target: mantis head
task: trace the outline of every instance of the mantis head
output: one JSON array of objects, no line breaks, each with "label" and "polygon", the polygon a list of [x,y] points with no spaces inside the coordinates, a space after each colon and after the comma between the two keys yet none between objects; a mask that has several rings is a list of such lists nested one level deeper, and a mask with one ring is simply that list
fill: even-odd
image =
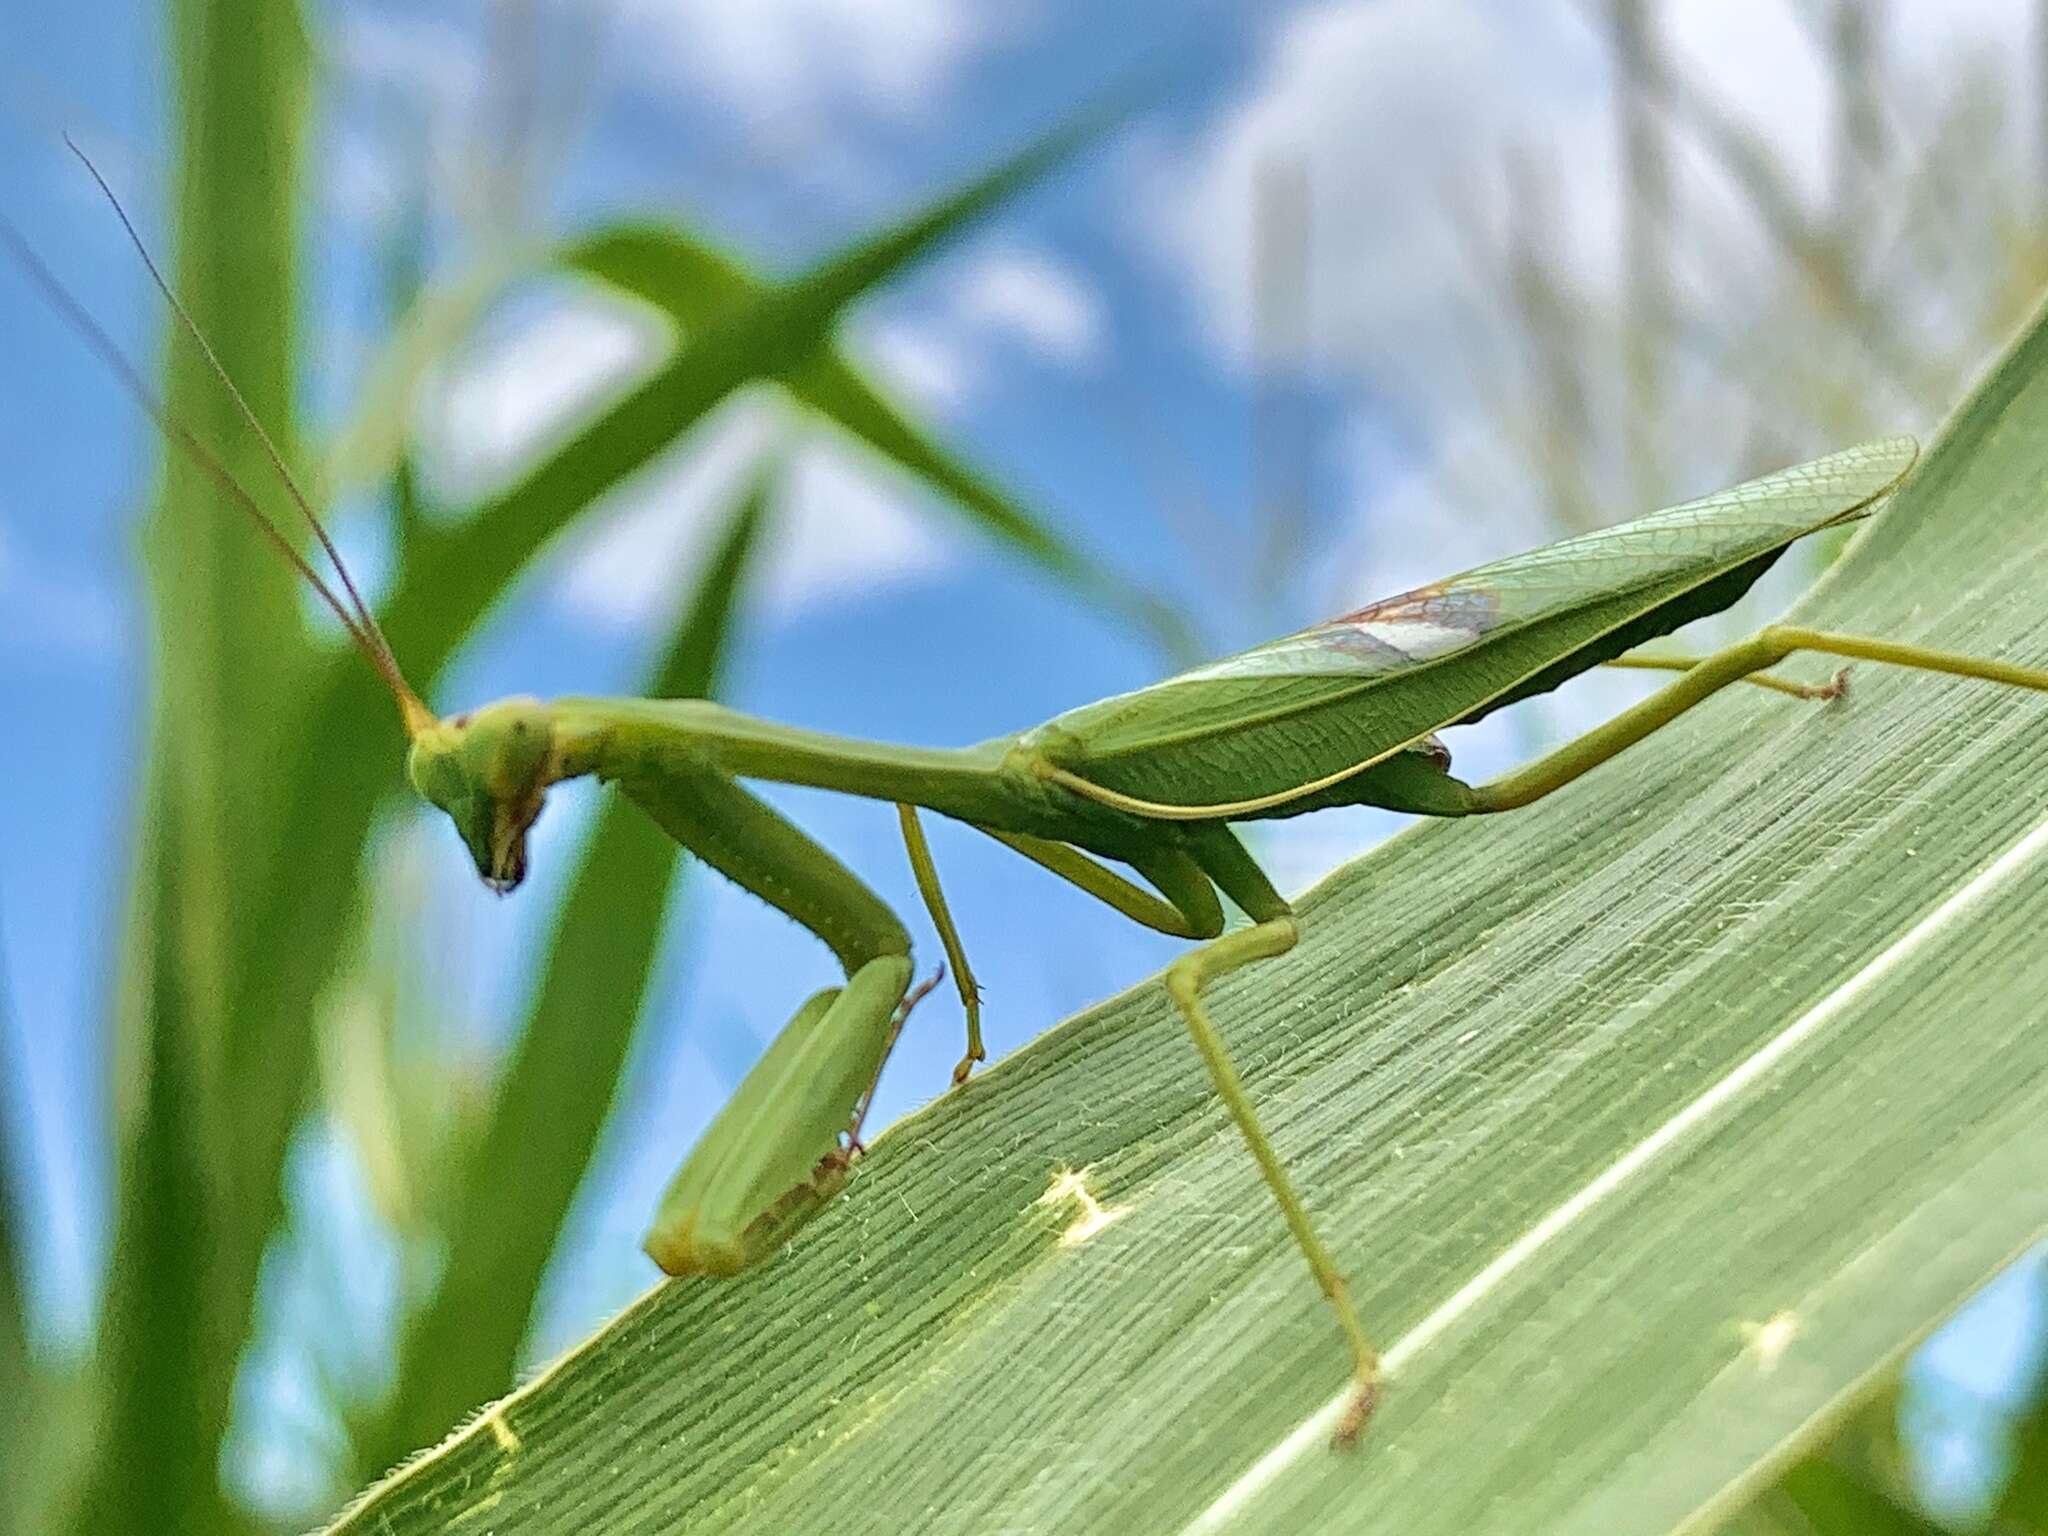
[{"label": "mantis head", "polygon": [[445,721],[433,721],[414,732],[408,759],[408,777],[421,795],[447,813],[470,852],[483,881],[500,894],[514,889],[526,875],[526,836],[542,809],[546,788],[557,777],[553,723],[549,709],[533,698],[512,698]]},{"label": "mantis head", "polygon": [[19,267],[59,314],[110,367],[116,380],[160,426],[167,437],[249,517],[258,532],[336,617],[349,640],[390,692],[411,745],[408,776],[420,793],[451,816],[485,882],[502,893],[520,884],[526,870],[526,834],[539,815],[546,787],[558,776],[552,715],[537,700],[515,697],[445,722],[436,718],[409,684],[384,633],[309,499],[295,480],[280,450],[239,392],[206,338],[157,267],[113,191],[90,160],[67,137],[66,142],[104,193],[162,297],[239,412],[340,585],[331,585],[208,445],[154,395],[111,337],[4,218],[0,220],[0,249]]}]

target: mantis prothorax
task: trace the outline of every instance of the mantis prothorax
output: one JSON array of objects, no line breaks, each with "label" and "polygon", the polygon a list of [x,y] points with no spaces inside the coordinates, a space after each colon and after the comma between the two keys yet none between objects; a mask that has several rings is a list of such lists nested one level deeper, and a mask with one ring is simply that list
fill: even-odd
[{"label": "mantis prothorax", "polygon": [[[1336,1438],[1355,1440],[1378,1398],[1381,1371],[1340,1272],[1297,1195],[1201,998],[1207,982],[1293,947],[1298,921],[1230,827],[1356,803],[1445,818],[1509,811],[1540,800],[1739,680],[1807,698],[1834,698],[1842,685],[1801,686],[1765,671],[1801,650],[2047,690],[2048,671],[1876,639],[1778,624],[1705,657],[1628,654],[1693,619],[1728,608],[1798,538],[1860,518],[1904,480],[1918,452],[1911,438],[1882,438],[1623,525],[1487,565],[1009,736],[951,751],[843,739],[760,720],[702,700],[513,697],[441,720],[421,702],[275,450],[275,469],[342,580],[338,596],[206,448],[165,412],[103,332],[10,229],[0,228],[18,261],[179,445],[212,475],[327,604],[392,693],[409,744],[408,775],[417,792],[448,814],[485,883],[508,892],[525,877],[527,836],[552,785],[589,774],[614,785],[687,849],[816,934],[836,955],[848,979],[803,1003],[676,1174],[646,1240],[649,1253],[670,1274],[730,1273],[768,1256],[840,1188],[863,1107],[911,1000],[910,935],[892,911],[837,859],[741,784],[743,778],[815,787],[897,804],[913,867],[967,1006],[967,1050],[955,1080],[983,1056],[973,984],[916,817],[920,807],[971,825],[1136,922],[1201,944],[1167,969],[1164,984],[1332,1310],[1349,1351],[1356,1392]],[[1605,724],[1491,783],[1461,782],[1436,735],[1605,664],[1674,671],[1676,679]],[[151,264],[166,300],[210,360],[203,338]],[[1226,896],[1251,922],[1225,934]]]}]

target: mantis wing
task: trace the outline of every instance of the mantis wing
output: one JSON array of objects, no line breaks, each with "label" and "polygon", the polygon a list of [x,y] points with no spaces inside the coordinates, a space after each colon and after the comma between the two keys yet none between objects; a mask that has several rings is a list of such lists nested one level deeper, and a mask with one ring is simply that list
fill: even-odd
[{"label": "mantis wing", "polygon": [[[1106,785],[1190,803],[1237,800],[1396,750],[1433,732],[1542,691],[1696,618],[1729,607],[1797,538],[1863,515],[1902,480],[1918,453],[1911,437],[1873,441],[1643,518],[1480,567],[1127,694],[1070,711],[1024,738],[1064,766]],[[1170,797],[1156,795],[1165,780],[1178,780]]]}]

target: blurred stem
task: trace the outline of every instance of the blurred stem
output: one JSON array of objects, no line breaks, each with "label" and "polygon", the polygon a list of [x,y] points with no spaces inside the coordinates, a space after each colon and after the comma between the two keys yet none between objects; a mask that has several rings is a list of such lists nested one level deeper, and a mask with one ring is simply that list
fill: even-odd
[{"label": "blurred stem", "polygon": [[1274,618],[1290,571],[1304,557],[1307,540],[1310,442],[1304,395],[1305,355],[1309,330],[1309,189],[1306,169],[1296,154],[1276,154],[1262,161],[1255,173],[1252,265],[1253,277],[1253,349],[1252,498],[1258,535],[1250,594],[1256,627],[1263,632]]},{"label": "blurred stem", "polygon": [[213,1200],[198,1124],[203,1115],[187,1043],[193,1031],[182,1010],[176,924],[154,919],[170,905],[171,861],[164,855],[176,806],[170,803],[137,860],[147,904],[136,928],[154,951],[143,961],[151,1008],[143,1031],[138,1118],[128,1125],[116,1172],[120,1203],[114,1257],[95,1359],[101,1401],[94,1426],[94,1450],[69,1521],[78,1536],[157,1530],[189,1536],[235,1528],[233,1516],[219,1493],[216,1471],[234,1357],[207,1322],[207,1308],[220,1305],[208,1259],[218,1248],[220,1208]]},{"label": "blurred stem", "polygon": [[1827,42],[1836,107],[1833,150],[1833,210],[1836,242],[1846,244],[1860,237],[1871,203],[1871,188],[1883,161],[1885,138],[1881,97],[1879,41],[1887,18],[1887,0],[1836,0],[1829,10]]},{"label": "blurred stem", "polygon": [[1634,61],[1644,91],[1685,128],[1742,191],[1762,226],[1803,276],[1819,305],[1840,320],[1878,374],[1903,400],[1919,407],[1939,402],[1939,381],[1930,379],[1917,358],[1894,336],[1889,318],[1868,302],[1842,248],[1804,212],[1794,187],[1760,137],[1682,71],[1673,69],[1646,33]]},{"label": "blurred stem", "polygon": [[1626,484],[1631,506],[1655,506],[1662,489],[1645,444],[1662,411],[1662,356],[1670,333],[1663,239],[1671,214],[1668,162],[1656,120],[1649,68],[1651,22],[1646,0],[1613,0],[1610,25],[1618,75],[1619,134],[1624,188],[1621,322],[1629,400],[1623,419]]}]

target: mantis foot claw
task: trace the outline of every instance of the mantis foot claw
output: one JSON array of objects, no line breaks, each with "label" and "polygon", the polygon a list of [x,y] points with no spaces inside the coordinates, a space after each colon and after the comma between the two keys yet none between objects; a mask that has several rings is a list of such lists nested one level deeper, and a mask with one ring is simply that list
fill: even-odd
[{"label": "mantis foot claw", "polygon": [[1377,1407],[1380,1394],[1379,1377],[1375,1375],[1357,1379],[1353,1394],[1331,1436],[1332,1449],[1349,1450],[1356,1446]]},{"label": "mantis foot claw", "polygon": [[976,1064],[986,1061],[986,1049],[973,1048],[953,1068],[951,1080],[954,1086],[960,1086],[967,1081]]}]

